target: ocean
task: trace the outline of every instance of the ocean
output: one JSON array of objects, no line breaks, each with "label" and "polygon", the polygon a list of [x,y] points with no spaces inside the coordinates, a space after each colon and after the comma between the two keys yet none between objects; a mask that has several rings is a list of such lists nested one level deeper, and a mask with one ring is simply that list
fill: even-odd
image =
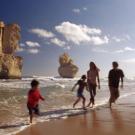
[{"label": "ocean", "polygon": [[[27,95],[28,91],[30,88],[30,83],[32,79],[36,79],[40,81],[40,89],[42,94],[45,98],[45,101],[41,102],[40,101],[40,106],[41,116],[37,117],[34,119],[35,123],[40,122],[46,121],[50,121],[52,119],[56,119],[61,118],[66,119],[68,116],[73,115],[77,115],[85,112],[81,108],[81,103],[74,109],[73,110],[72,105],[76,98],[76,89],[74,92],[70,92],[73,86],[79,78],[69,79],[65,79],[57,77],[48,77],[38,76],[34,76],[32,77],[25,77],[20,80],[0,80],[0,135],[9,135],[14,134],[27,127],[29,122],[28,112],[26,104],[27,102]],[[109,94],[107,79],[101,79],[101,89],[99,90],[97,89],[96,103],[96,107],[108,104]],[[120,90],[121,94],[120,98],[124,98],[131,95],[135,94],[135,82],[134,80],[126,79],[125,82],[124,89]],[[86,95],[87,102],[89,102],[90,95],[86,90],[84,93],[85,97]]]}]

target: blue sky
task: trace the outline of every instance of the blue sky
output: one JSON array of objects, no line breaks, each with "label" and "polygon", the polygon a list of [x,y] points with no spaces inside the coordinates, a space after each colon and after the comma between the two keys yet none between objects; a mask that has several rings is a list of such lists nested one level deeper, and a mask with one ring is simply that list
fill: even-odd
[{"label": "blue sky", "polygon": [[95,61],[99,67],[101,71],[100,72],[102,77],[106,77],[111,66],[111,62],[115,60],[119,62],[121,67],[124,71],[127,77],[135,77],[135,44],[135,17],[134,10],[135,0],[56,0],[11,0],[0,0],[0,20],[3,20],[6,24],[11,23],[18,23],[21,28],[21,37],[22,37],[20,42],[21,48],[16,54],[24,57],[23,75],[35,75],[58,76],[57,69],[59,65],[58,60],[59,55],[67,51],[74,61],[74,63],[80,68],[78,75],[84,74],[88,70],[88,66],[90,61]]}]

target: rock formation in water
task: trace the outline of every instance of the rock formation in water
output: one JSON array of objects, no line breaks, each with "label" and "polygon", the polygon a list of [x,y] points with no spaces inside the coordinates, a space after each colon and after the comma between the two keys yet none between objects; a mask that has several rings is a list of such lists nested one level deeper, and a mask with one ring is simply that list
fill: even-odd
[{"label": "rock formation in water", "polygon": [[22,63],[23,59],[19,56],[15,56],[15,52],[19,49],[20,31],[20,27],[16,24],[12,24],[6,25],[2,22],[0,22],[0,79],[17,79],[21,78],[22,74]]},{"label": "rock formation in water", "polygon": [[73,60],[71,59],[67,53],[65,53],[59,57],[60,68],[59,66],[58,71],[61,77],[66,78],[74,78],[76,75],[78,71],[78,67],[74,64],[73,65]]}]

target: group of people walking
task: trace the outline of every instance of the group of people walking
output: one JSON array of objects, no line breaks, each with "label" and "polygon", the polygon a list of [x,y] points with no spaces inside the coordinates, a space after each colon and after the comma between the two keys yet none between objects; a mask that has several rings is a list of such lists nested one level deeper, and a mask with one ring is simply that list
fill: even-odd
[{"label": "group of people walking", "polygon": [[[86,107],[93,107],[95,104],[95,99],[97,86],[99,90],[100,88],[100,84],[99,71],[100,71],[99,69],[94,62],[90,62],[90,68],[87,72],[87,75],[82,75],[81,79],[78,81],[77,82],[72,89],[72,91],[77,87],[75,86],[79,86],[77,92],[77,100],[74,102],[73,107],[75,107],[78,102],[82,99],[83,109],[86,109]],[[119,83],[121,80],[121,87],[123,87],[123,82],[124,74],[122,70],[117,67],[119,66],[117,62],[113,62],[112,64],[113,68],[109,71],[108,79],[108,83],[110,91],[110,96],[109,103],[111,108],[113,102],[114,104],[116,100],[119,96]],[[44,97],[41,96],[39,88],[39,82],[36,80],[32,80],[31,84],[31,88],[28,93],[28,96],[27,107],[29,111],[30,121],[31,124],[32,122],[33,116],[34,114],[39,115],[39,105],[38,107],[39,100],[45,100]],[[87,106],[85,104],[86,100],[83,94],[85,87],[90,94],[90,100]]]},{"label": "group of people walking", "polygon": [[[79,86],[77,92],[77,100],[74,102],[73,107],[75,107],[78,102],[82,99],[83,108],[86,109],[86,107],[93,107],[95,104],[95,99],[97,86],[99,90],[100,88],[100,84],[99,71],[100,71],[99,69],[94,62],[90,62],[90,68],[87,72],[87,77],[86,75],[82,75],[81,79],[75,84],[72,90],[72,91],[76,88],[77,84]],[[119,96],[119,84],[121,80],[121,88],[123,88],[123,82],[124,74],[122,70],[117,67],[119,66],[118,64],[115,60],[113,63],[112,61],[112,68],[109,72],[108,77],[108,84],[110,92],[110,95],[109,104],[111,108],[113,102],[114,104],[115,102]],[[90,100],[87,106],[85,104],[86,100],[83,94],[83,92],[85,88],[90,94]]]}]

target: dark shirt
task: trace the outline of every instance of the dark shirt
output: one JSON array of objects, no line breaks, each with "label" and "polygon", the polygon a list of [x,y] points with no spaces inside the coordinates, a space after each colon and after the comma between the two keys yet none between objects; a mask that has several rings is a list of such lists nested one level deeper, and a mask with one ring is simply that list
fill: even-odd
[{"label": "dark shirt", "polygon": [[108,77],[109,81],[109,86],[111,86],[117,88],[119,87],[120,78],[123,78],[124,76],[124,74],[122,70],[120,69],[114,69],[110,70]]},{"label": "dark shirt", "polygon": [[84,88],[87,87],[87,83],[81,80],[80,80],[76,83],[79,85],[78,92],[79,93],[83,93]]}]

